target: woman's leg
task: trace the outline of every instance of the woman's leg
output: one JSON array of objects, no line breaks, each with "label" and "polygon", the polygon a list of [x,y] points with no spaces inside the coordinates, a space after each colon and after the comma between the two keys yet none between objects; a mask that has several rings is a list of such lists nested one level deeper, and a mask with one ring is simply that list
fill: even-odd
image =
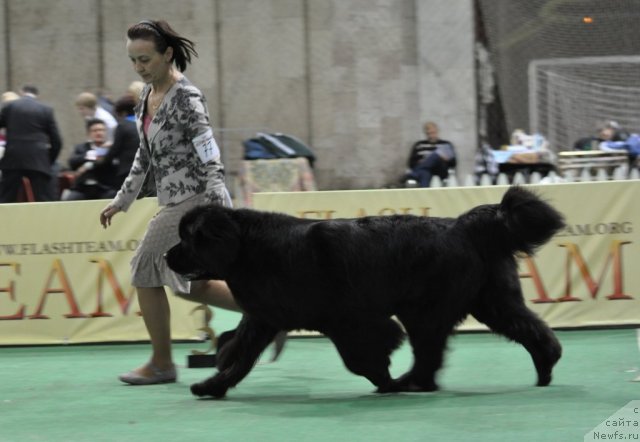
[{"label": "woman's leg", "polygon": [[193,281],[191,284],[191,289],[190,293],[177,293],[178,296],[193,302],[205,304],[224,309],[239,312],[243,312],[235,301],[231,292],[227,285],[224,281],[212,280]]},{"label": "woman's leg", "polygon": [[[177,293],[177,295],[187,300],[198,303],[208,305],[242,313],[241,309],[236,302],[230,290],[224,281],[214,280],[204,280],[200,281],[192,281],[190,293]],[[287,331],[283,330],[276,335],[274,341],[274,352],[271,360],[275,361],[279,356],[283,350],[287,335]]]},{"label": "woman's leg", "polygon": [[[156,369],[163,370],[173,367],[171,345],[170,308],[166,292],[163,287],[138,287],[137,290],[138,301],[144,322],[150,337],[152,348],[152,354],[150,362]],[[146,364],[133,371],[142,376],[150,377],[155,374],[153,369],[150,364]]]}]

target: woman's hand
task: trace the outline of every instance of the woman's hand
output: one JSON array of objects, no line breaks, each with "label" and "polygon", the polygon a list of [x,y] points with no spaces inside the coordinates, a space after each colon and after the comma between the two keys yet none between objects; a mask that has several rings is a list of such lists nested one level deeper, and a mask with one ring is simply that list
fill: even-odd
[{"label": "woman's hand", "polygon": [[114,215],[121,211],[118,207],[113,206],[109,205],[105,209],[104,208],[100,214],[100,222],[102,226],[106,229],[111,224],[111,220]]}]

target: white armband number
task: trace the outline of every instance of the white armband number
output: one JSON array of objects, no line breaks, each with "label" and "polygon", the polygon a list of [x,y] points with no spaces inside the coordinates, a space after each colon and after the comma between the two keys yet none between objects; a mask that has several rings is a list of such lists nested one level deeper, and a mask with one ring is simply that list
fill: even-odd
[{"label": "white armband number", "polygon": [[209,130],[193,139],[192,141],[200,158],[203,163],[206,163],[212,160],[216,160],[220,158],[220,151],[216,142],[213,136],[213,132],[210,128]]}]

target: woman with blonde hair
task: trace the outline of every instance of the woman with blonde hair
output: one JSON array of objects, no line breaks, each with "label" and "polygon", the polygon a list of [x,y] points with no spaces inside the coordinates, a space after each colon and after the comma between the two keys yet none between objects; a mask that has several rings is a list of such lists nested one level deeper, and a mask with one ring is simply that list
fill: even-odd
[{"label": "woman with blonde hair", "polygon": [[16,93],[12,91],[7,91],[3,93],[2,94],[0,103],[4,103],[16,100],[20,98],[19,94]]},{"label": "woman with blonde hair", "polygon": [[129,84],[129,85],[125,94],[131,97],[132,97],[135,102],[135,104],[138,104],[140,97],[145,85],[145,83],[141,81],[134,81]]}]

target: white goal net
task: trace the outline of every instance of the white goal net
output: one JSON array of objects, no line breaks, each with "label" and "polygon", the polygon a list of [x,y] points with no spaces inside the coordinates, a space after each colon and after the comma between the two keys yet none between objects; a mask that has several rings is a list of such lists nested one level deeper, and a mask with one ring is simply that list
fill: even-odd
[{"label": "white goal net", "polygon": [[640,56],[602,56],[533,60],[529,65],[528,77],[529,85],[529,117],[531,130],[545,135],[554,150],[570,150],[577,139],[595,134],[597,125],[604,121],[616,121],[622,129],[631,132],[640,132]]},{"label": "white goal net", "polygon": [[521,129],[529,133],[538,132],[548,139],[553,150],[569,150],[578,139],[596,135],[598,125],[605,121],[615,120],[623,131],[640,132],[640,39],[637,31],[640,20],[640,0],[473,0],[477,6],[477,38],[486,46],[495,77],[495,96],[487,106],[487,134],[503,144],[514,130]]}]

